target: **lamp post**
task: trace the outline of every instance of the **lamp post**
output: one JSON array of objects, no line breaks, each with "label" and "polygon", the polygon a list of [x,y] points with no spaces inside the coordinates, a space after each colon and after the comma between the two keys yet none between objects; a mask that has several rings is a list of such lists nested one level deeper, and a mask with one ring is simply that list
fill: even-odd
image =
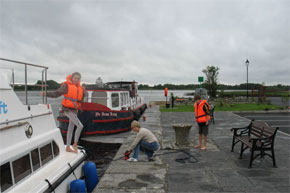
[{"label": "lamp post", "polygon": [[250,63],[248,59],[247,59],[245,63],[246,63],[247,71],[247,102],[248,100],[248,69],[249,63]]}]

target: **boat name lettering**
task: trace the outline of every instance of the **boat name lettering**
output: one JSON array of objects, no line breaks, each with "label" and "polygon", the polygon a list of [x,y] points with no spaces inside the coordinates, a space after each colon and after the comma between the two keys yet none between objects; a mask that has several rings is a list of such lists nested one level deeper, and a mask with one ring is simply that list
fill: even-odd
[{"label": "boat name lettering", "polygon": [[96,112],[95,115],[95,117],[106,117],[111,116],[116,117],[119,115],[117,113],[109,112]]},{"label": "boat name lettering", "polygon": [[0,113],[1,115],[3,111],[4,114],[7,114],[8,110],[7,108],[7,104],[5,102],[1,101],[0,102]]}]

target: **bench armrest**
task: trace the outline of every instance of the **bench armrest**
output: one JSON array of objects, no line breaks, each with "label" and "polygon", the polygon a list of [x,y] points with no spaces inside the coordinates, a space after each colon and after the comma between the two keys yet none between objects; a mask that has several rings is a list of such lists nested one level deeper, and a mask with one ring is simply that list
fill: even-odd
[{"label": "bench armrest", "polygon": [[231,131],[243,129],[247,129],[249,127],[243,127],[239,128],[232,128]]},{"label": "bench armrest", "polygon": [[248,135],[249,131],[249,127],[245,127],[241,128],[232,128],[231,131],[234,131],[234,136]]}]

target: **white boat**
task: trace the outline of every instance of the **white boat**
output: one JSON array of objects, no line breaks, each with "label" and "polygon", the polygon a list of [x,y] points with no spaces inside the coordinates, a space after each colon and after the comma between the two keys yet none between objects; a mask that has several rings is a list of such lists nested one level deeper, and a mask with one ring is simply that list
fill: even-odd
[{"label": "white boat", "polygon": [[[54,117],[51,108],[50,104],[25,105],[21,102],[11,87],[8,78],[7,73],[0,69],[0,159],[1,180],[0,189],[0,193],[10,193],[29,192],[33,193],[48,192],[68,192],[70,182],[83,176],[82,171],[82,167],[87,156],[84,151],[79,149],[78,154],[66,152],[64,143],[60,132],[55,123]],[[47,67],[43,67],[46,75]],[[42,67],[40,66],[33,65],[37,67]]]}]

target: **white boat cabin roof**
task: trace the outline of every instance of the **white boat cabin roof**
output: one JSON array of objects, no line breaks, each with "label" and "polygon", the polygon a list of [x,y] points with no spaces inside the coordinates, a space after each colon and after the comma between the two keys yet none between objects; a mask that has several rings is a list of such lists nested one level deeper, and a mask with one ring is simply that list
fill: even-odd
[{"label": "white boat cabin roof", "polygon": [[1,79],[0,84],[0,89],[4,90],[3,89],[7,90],[7,89],[11,90],[13,88],[11,88],[9,79],[7,74],[7,70],[0,69],[0,81]]}]

